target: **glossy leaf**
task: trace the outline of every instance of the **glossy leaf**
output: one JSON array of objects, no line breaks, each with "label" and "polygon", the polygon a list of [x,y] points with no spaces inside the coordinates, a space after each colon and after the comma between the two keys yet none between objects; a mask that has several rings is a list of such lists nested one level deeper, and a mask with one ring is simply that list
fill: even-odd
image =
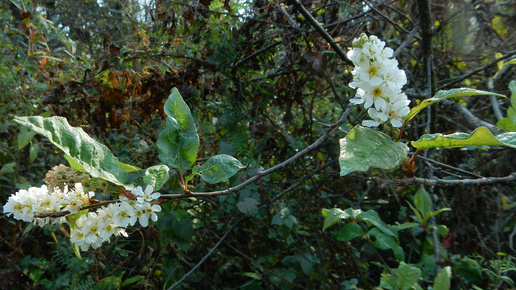
[{"label": "glossy leaf", "polygon": [[205,182],[210,183],[217,183],[226,180],[232,176],[237,172],[244,167],[237,159],[229,155],[221,154],[210,158],[203,164],[197,168],[196,167],[195,173],[199,175]]},{"label": "glossy leaf", "polygon": [[451,268],[452,267],[448,266],[441,269],[441,270],[434,280],[433,289],[445,290],[449,290],[451,285],[450,281],[452,273]]},{"label": "glossy leaf", "polygon": [[65,118],[59,117],[54,117],[44,118],[37,115],[32,117],[17,117],[13,120],[19,124],[25,126],[34,131],[48,138],[51,143],[60,149],[93,177],[103,179],[122,186],[127,180],[127,173],[120,165],[118,158],[114,157],[107,147],[92,138],[80,128],[70,126]]},{"label": "glossy leaf", "polygon": [[427,212],[431,212],[432,208],[432,202],[430,197],[428,193],[425,189],[424,186],[421,186],[414,196],[414,204],[417,209],[421,215],[423,215]]},{"label": "glossy leaf", "polygon": [[479,127],[469,134],[467,133],[456,133],[447,135],[437,134],[426,134],[420,137],[420,140],[411,142],[413,146],[421,150],[435,148],[452,148],[470,146],[478,146],[491,145],[504,146],[516,148],[516,133],[514,132],[503,133],[495,137],[486,127]]},{"label": "glossy leaf", "polygon": [[323,228],[323,232],[329,227],[339,222],[343,219],[346,219],[350,217],[350,215],[344,211],[339,208],[334,208],[332,209],[322,209],[322,214],[325,219],[324,221]]},{"label": "glossy leaf", "polygon": [[358,217],[358,220],[362,220],[370,222],[373,225],[386,234],[393,237],[397,237],[397,235],[390,229],[388,225],[383,222],[376,211],[372,210],[368,210],[368,211],[360,213]]},{"label": "glossy leaf", "polygon": [[362,237],[364,234],[364,232],[362,228],[359,224],[353,223],[346,223],[342,228],[337,231],[332,232],[332,235],[338,240],[344,242],[350,241],[356,238]]},{"label": "glossy leaf", "polygon": [[407,155],[408,149],[406,145],[400,142],[395,142],[387,135],[374,129],[359,126],[355,126],[346,137],[340,140],[340,151],[339,162],[341,170],[340,175],[343,176],[355,171],[366,171],[371,167],[386,169],[391,169],[400,164]]},{"label": "glossy leaf", "polygon": [[199,147],[199,138],[195,124],[189,108],[182,98],[178,90],[175,87],[164,105],[164,110],[167,115],[165,130],[159,135],[157,144],[159,151],[159,157],[162,162],[170,167],[179,169],[183,171],[189,170],[196,160]]},{"label": "glossy leaf", "polygon": [[394,257],[402,262],[405,258],[404,253],[402,247],[398,243],[395,238],[391,236],[386,234],[378,228],[373,228],[367,232],[367,236],[371,239],[373,244],[375,248],[383,250],[388,250],[393,249]]},{"label": "glossy leaf", "polygon": [[168,181],[169,177],[169,168],[165,165],[158,165],[147,168],[144,175],[143,180],[146,185],[152,185],[155,192],[157,191]]},{"label": "glossy leaf", "polygon": [[414,117],[418,113],[427,107],[433,104],[446,99],[454,97],[470,96],[477,95],[491,95],[501,97],[506,97],[500,94],[468,88],[455,88],[457,89],[443,90],[437,92],[434,97],[427,99],[423,100],[420,104],[410,110],[409,114],[405,118],[404,116],[405,121],[408,121]]}]

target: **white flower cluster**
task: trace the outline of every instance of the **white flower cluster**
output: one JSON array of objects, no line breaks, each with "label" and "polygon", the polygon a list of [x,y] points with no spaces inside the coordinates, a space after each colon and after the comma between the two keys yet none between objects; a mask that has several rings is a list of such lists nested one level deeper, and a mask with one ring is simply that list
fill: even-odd
[{"label": "white flower cluster", "polygon": [[392,58],[393,54],[393,50],[385,46],[385,42],[381,41],[375,36],[368,37],[364,32],[360,37],[353,40],[353,48],[347,54],[348,58],[352,61],[355,66],[354,70],[352,71],[353,79],[349,86],[357,89],[356,96],[349,101],[355,104],[363,104],[368,111],[369,116],[372,120],[364,120],[362,124],[369,127],[376,127],[389,120],[393,127],[401,127],[403,124],[403,117],[407,115],[410,111],[408,105],[410,102],[405,94],[401,92],[402,87],[406,84],[407,79],[404,71],[399,69],[397,60]]},{"label": "white flower cluster", "polygon": [[[13,215],[15,219],[38,224],[40,227],[50,223],[51,218],[34,218],[35,215],[64,211],[68,211],[74,213],[80,210],[81,206],[89,204],[89,197],[93,195],[93,192],[85,193],[81,184],[77,183],[72,191],[66,185],[62,191],[59,187],[48,187],[44,185],[40,187],[32,187],[27,190],[20,190],[14,195],[10,196],[3,208],[4,212],[7,216]],[[53,224],[65,223],[67,218],[52,219]]]},{"label": "white flower cluster", "polygon": [[[150,220],[157,221],[156,212],[161,212],[161,206],[150,203],[159,198],[161,193],[153,192],[153,187],[149,185],[144,190],[139,186],[131,191],[137,199],[130,199],[126,197],[121,197],[119,202],[113,203],[99,208],[94,212],[87,212],[76,219],[71,229],[70,241],[84,251],[88,250],[90,246],[95,249],[99,247],[113,235],[121,235],[128,236],[124,229],[128,226],[134,226],[137,220],[142,227],[148,226]],[[54,212],[67,211],[78,213],[82,205],[88,205],[90,199],[94,192],[84,193],[82,185],[77,183],[74,190],[69,192],[67,187],[62,191],[55,186],[51,192],[45,185],[39,188],[33,186],[28,190],[21,190],[9,198],[4,207],[4,214],[12,215],[17,219],[29,222],[33,221],[41,226],[49,223],[50,218],[34,218],[35,215]],[[67,223],[67,218],[54,219],[54,223]]]}]

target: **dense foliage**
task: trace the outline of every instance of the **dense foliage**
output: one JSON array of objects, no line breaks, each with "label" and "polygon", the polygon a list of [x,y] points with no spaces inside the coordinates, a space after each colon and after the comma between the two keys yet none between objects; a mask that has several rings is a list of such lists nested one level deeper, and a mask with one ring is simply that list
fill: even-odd
[{"label": "dense foliage", "polygon": [[[353,63],[338,50],[348,51],[359,34],[377,35],[393,52],[408,81],[402,89],[413,106],[432,102],[405,126],[400,140],[408,144],[425,134],[465,132],[460,138],[470,140],[488,134],[516,131],[516,89],[512,60],[516,54],[516,6],[509,1],[434,1],[426,7],[427,1],[233,1],[229,0],[173,1],[62,1],[56,0],[34,1],[13,0],[0,3],[0,87],[0,184],[2,205],[16,191],[42,185],[48,171],[60,164],[69,164],[49,139],[15,123],[15,116],[61,116],[102,143],[125,164],[147,169],[166,159],[159,147],[171,112],[164,103],[176,87],[190,109],[199,137],[197,159],[174,167],[160,194],[180,196],[163,202],[156,222],[146,227],[127,227],[128,238],[120,236],[110,243],[77,257],[69,243],[70,227],[50,226],[43,228],[4,216],[0,217],[1,248],[0,289],[41,288],[168,288],[178,281],[177,288],[218,288],[269,289],[281,288],[406,289],[432,286],[485,289],[515,287],[514,240],[516,225],[514,218],[516,151],[499,143],[454,149],[455,143],[437,148],[430,144],[444,135],[429,135],[411,146],[410,158],[417,148],[429,149],[395,170],[372,168],[365,172],[342,172],[339,162],[339,141],[352,132],[362,132],[356,125],[369,118],[364,107],[355,106],[343,125],[312,151],[235,192],[214,197],[187,196],[186,191],[210,192],[234,187],[306,149],[338,121],[357,91],[348,85],[353,81]],[[213,184],[195,175],[185,185],[183,175],[217,154],[236,157],[244,167],[225,182]],[[465,86],[506,95],[508,99],[477,95],[472,90],[435,103],[427,100],[437,92]],[[114,190],[114,185],[101,184],[97,190],[99,196]],[[313,24],[302,9],[306,8],[319,24]],[[144,174],[136,172],[127,176],[129,182]],[[316,29],[322,25],[327,35]]]}]

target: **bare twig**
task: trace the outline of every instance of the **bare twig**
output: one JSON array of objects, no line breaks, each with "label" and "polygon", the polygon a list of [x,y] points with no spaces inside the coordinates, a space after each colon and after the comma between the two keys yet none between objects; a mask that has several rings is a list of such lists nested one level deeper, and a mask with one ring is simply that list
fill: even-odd
[{"label": "bare twig", "polygon": [[467,108],[449,100],[443,100],[442,103],[449,108],[458,112],[463,116],[463,120],[462,125],[466,126],[472,130],[481,126],[488,128],[493,134],[497,135],[503,132],[501,129],[494,125],[478,118]]},{"label": "bare twig", "polygon": [[472,186],[478,186],[495,184],[504,183],[512,183],[516,181],[516,172],[504,177],[488,177],[476,179],[449,180],[439,179],[428,179],[415,177],[411,178],[397,179],[384,179],[376,177],[372,177],[372,180],[378,183],[382,186],[391,185],[391,184],[405,186],[413,184],[419,184],[427,186],[463,186],[467,185]]},{"label": "bare twig", "polygon": [[407,45],[415,36],[415,35],[419,29],[419,25],[416,25],[416,27],[414,27],[405,40],[398,48],[393,54],[393,58],[396,58],[397,56]]},{"label": "bare twig", "polygon": [[[443,163],[437,161],[430,158],[425,157],[420,155],[418,155],[418,158],[422,159],[429,162],[433,163],[441,167],[456,171],[460,173],[461,173],[479,178],[484,178],[484,176],[479,175],[469,171],[453,166]],[[409,153],[409,155],[413,155],[413,153]]]},{"label": "bare twig", "polygon": [[[364,1],[374,12],[378,14],[382,17],[388,22],[393,25],[397,29],[407,34],[411,34],[412,33],[402,27],[397,23],[393,20],[391,19],[380,11],[372,4],[369,1],[365,0]],[[416,36],[416,39],[421,40],[421,38]]]},{"label": "bare twig", "polygon": [[471,72],[463,75],[459,77],[457,77],[451,81],[439,87],[439,89],[443,89],[448,88],[456,84],[461,82],[467,78],[480,72],[492,66],[497,65],[498,62],[509,58],[515,55],[516,55],[516,50],[514,50],[507,53],[503,56],[499,58],[498,58],[486,65],[474,70]]},{"label": "bare twig", "polygon": [[341,60],[351,65],[353,64],[347,57],[344,51],[333,38],[328,33],[313,17],[310,13],[302,4],[299,0],[293,0],[292,2],[295,7],[310,23],[314,28],[331,46],[335,51]]}]

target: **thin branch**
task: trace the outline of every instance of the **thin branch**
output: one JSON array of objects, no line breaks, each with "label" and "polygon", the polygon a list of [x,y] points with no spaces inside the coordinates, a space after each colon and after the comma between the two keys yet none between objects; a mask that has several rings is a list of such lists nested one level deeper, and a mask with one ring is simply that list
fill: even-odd
[{"label": "thin branch", "polygon": [[[374,12],[378,14],[395,27],[399,30],[407,34],[411,34],[412,32],[407,31],[406,29],[402,27],[397,23],[393,20],[391,19],[380,11],[372,4],[369,1],[365,0],[364,1]],[[416,36],[415,37],[416,39],[420,41],[421,41],[421,38]],[[380,3],[381,6],[384,3]]]},{"label": "thin branch", "polygon": [[439,87],[439,89],[443,89],[448,88],[456,84],[461,82],[467,78],[480,72],[492,66],[497,65],[497,63],[501,61],[509,58],[515,55],[516,55],[516,50],[514,50],[507,53],[503,56],[499,58],[496,59],[488,64],[477,69],[472,71],[473,72],[468,73],[456,78],[453,80]]},{"label": "thin branch", "polygon": [[[65,216],[71,213],[70,211],[62,211],[60,212],[44,213],[42,214],[34,215],[34,218],[56,218]],[[91,204],[87,206],[81,207],[80,210],[82,210],[96,208],[113,203],[119,202],[119,200],[107,200],[109,201],[104,201]]]},{"label": "thin branch", "polygon": [[188,277],[192,274],[210,257],[222,243],[229,234],[243,219],[240,219],[231,226],[219,240],[213,247],[196,265],[178,281],[170,287],[167,289],[169,290],[173,289],[178,286]]},{"label": "thin branch", "polygon": [[335,51],[341,60],[351,65],[353,64],[347,57],[344,51],[338,44],[333,37],[329,35],[327,31],[317,22],[306,8],[302,4],[299,0],[293,0],[292,2],[295,7],[310,23],[314,28],[331,46]]},{"label": "thin branch", "polygon": [[472,130],[481,126],[483,126],[487,128],[495,135],[499,134],[503,132],[500,128],[492,124],[482,120],[477,117],[466,107],[448,100],[445,100],[441,102],[449,108],[458,112],[462,115],[463,119],[462,125],[466,126]]},{"label": "thin branch", "polygon": [[[419,155],[417,157],[424,160],[435,164],[441,167],[442,167],[456,171],[460,173],[461,173],[479,178],[484,178],[484,176],[479,175],[469,171],[453,166],[443,163],[437,161],[426,157]],[[413,155],[413,153],[409,153],[409,155]]]},{"label": "thin branch", "polygon": [[504,183],[511,183],[516,182],[516,172],[515,172],[505,177],[488,177],[476,179],[449,180],[439,179],[428,179],[415,177],[411,178],[397,179],[384,179],[376,177],[372,177],[371,179],[379,184],[383,187],[391,184],[396,185],[406,186],[414,184],[419,184],[432,187],[435,186],[463,186],[467,185],[472,186],[478,186],[495,184]]},{"label": "thin branch", "polygon": [[415,35],[419,29],[419,24],[414,27],[405,40],[398,48],[393,54],[393,58],[396,58],[397,56],[407,45],[415,36]]}]

